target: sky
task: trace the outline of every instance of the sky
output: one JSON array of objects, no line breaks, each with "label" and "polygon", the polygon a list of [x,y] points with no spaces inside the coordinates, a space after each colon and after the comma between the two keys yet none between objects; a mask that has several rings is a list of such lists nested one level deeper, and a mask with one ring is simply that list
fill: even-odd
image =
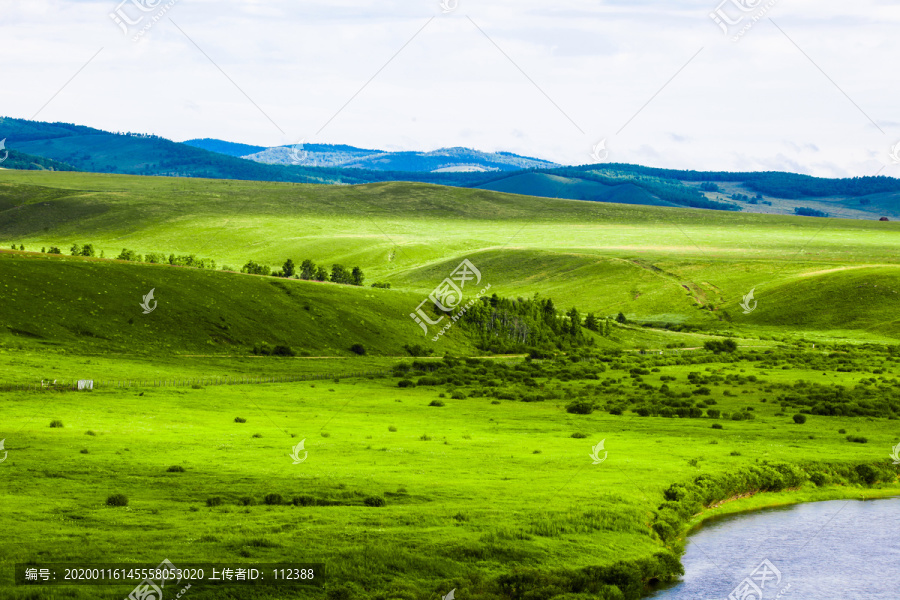
[{"label": "sky", "polygon": [[328,142],[388,150],[426,150],[455,146],[516,153],[566,164],[618,162],[694,170],[781,170],[827,177],[900,175],[900,80],[896,66],[900,3],[888,0],[473,0],[379,0],[2,0],[0,72],[3,90],[0,116],[78,123],[106,130],[157,134],[176,141],[208,137],[263,146]]}]

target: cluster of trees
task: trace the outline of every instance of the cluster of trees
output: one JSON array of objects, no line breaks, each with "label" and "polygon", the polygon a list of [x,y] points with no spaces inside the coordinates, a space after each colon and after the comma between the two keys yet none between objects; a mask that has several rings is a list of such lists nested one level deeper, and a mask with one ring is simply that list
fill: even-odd
[{"label": "cluster of trees", "polygon": [[[310,259],[303,260],[298,269],[293,260],[289,258],[284,263],[281,270],[273,271],[266,265],[262,265],[252,260],[248,261],[241,269],[242,273],[298,279],[310,281],[328,281],[340,284],[362,286],[365,278],[364,274],[360,267],[356,266],[349,270],[341,264],[333,264],[330,272],[321,265],[317,265]],[[390,287],[389,284],[375,283],[372,287]]]},{"label": "cluster of trees", "polygon": [[819,217],[829,217],[828,213],[815,209],[808,207],[795,207],[794,210],[795,214],[800,216]]},{"label": "cluster of trees", "polygon": [[[551,298],[540,298],[537,293],[532,299],[514,298],[502,298],[494,294],[490,297],[482,297],[465,311],[461,318],[463,325],[478,336],[477,348],[493,352],[519,352],[534,349],[551,350],[593,345],[593,339],[585,335],[583,328],[605,335],[609,335],[611,326],[608,319],[599,319],[592,313],[585,317],[574,307],[566,312],[558,311]],[[444,314],[436,308],[432,307],[436,315]]]}]

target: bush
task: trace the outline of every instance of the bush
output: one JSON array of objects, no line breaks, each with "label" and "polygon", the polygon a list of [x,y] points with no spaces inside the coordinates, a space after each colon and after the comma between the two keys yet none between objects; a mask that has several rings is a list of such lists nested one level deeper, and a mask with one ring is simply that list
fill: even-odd
[{"label": "bush", "polygon": [[[94,436],[98,435],[94,432],[90,430],[89,430],[85,432],[85,435]],[[842,432],[843,434],[843,431]]]},{"label": "bush", "polygon": [[366,351],[363,345],[359,343],[355,343],[350,347],[350,351],[358,355],[365,355]]},{"label": "bush", "polygon": [[807,420],[805,415],[801,414],[796,414],[792,416],[793,420],[796,424],[804,424]]},{"label": "bush", "polygon": [[284,503],[283,498],[280,494],[274,493],[270,493],[265,496],[264,501],[265,505],[280,505]]},{"label": "bush", "polygon": [[124,494],[113,494],[108,497],[106,503],[107,506],[118,507],[123,507],[127,506],[129,502],[127,498]]},{"label": "bush", "polygon": [[87,449],[84,449],[80,450],[80,453],[84,454],[88,454],[89,452],[89,450]]},{"label": "bush", "polygon": [[827,482],[827,478],[825,474],[819,472],[815,472],[810,475],[810,480],[818,487],[824,486]]},{"label": "bush", "polygon": [[451,398],[458,400],[465,399],[468,397],[462,392],[456,391],[451,394]]},{"label": "bush", "polygon": [[49,426],[49,427],[54,428],[63,428],[64,426],[62,421],[60,420],[52,420]]},{"label": "bush", "polygon": [[846,439],[850,442],[857,443],[867,443],[868,439],[864,437],[860,436],[848,435]]},{"label": "bush", "polygon": [[413,387],[416,385],[412,381],[407,379],[403,379],[398,382],[398,387],[403,388]]},{"label": "bush", "polygon": [[185,472],[185,468],[179,465],[173,465],[173,466],[168,467],[167,472],[173,472],[180,473]]},{"label": "bush", "polygon": [[389,432],[397,432],[397,427],[395,426],[389,426],[388,428]]},{"label": "bush", "polygon": [[296,356],[295,352],[288,346],[284,345],[276,345],[272,351],[272,356],[292,357]]},{"label": "bush", "polygon": [[725,340],[711,340],[704,343],[704,348],[718,354],[725,352],[726,353],[734,353],[737,349],[737,343],[733,340],[727,339]]},{"label": "bush", "polygon": [[583,433],[577,432],[571,435],[572,438],[579,439],[584,439],[588,437],[588,435]]},{"label": "bush", "polygon": [[369,496],[364,499],[364,505],[372,507],[382,507],[386,505],[385,498],[378,496]]},{"label": "bush", "polygon": [[211,498],[207,498],[206,503],[207,507],[213,507],[220,506],[222,503],[222,498],[220,497],[209,497]]},{"label": "bush", "polygon": [[246,423],[246,419],[241,417],[235,417],[234,422],[237,423]]},{"label": "bush", "polygon": [[429,406],[436,407],[444,407],[445,403],[441,400],[437,400],[437,399],[430,402]]},{"label": "bush", "polygon": [[238,499],[238,503],[243,506],[254,506],[258,503],[256,501],[253,497],[247,496],[243,496]]},{"label": "bush", "polygon": [[711,427],[714,429],[718,429],[719,430],[723,429],[723,427],[722,425],[718,423],[714,423]]},{"label": "bush", "polygon": [[581,415],[591,414],[595,409],[595,405],[591,402],[582,400],[578,400],[568,404],[566,407],[566,412],[573,414],[583,414]]},{"label": "bush", "polygon": [[720,417],[721,413],[718,409],[708,409],[707,411],[707,415],[708,417],[713,419],[717,419]]},{"label": "bush", "polygon": [[731,420],[736,421],[740,421],[744,419],[745,418],[743,414],[739,412],[735,412],[731,417]]}]

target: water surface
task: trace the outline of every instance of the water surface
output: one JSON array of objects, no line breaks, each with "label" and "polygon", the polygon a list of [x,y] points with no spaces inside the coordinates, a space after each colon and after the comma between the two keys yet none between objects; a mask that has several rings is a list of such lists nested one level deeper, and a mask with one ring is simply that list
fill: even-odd
[{"label": "water surface", "polygon": [[653,600],[768,600],[896,600],[900,599],[900,498],[864,501],[827,501],[766,510],[714,520],[690,535],[682,562],[685,568],[683,581],[652,596]]}]

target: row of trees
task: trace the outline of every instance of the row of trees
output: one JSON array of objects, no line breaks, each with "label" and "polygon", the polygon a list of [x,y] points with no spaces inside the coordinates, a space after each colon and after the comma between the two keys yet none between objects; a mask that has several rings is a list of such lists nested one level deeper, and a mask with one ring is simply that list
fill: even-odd
[{"label": "row of trees", "polygon": [[[363,272],[360,267],[356,266],[349,270],[341,264],[333,264],[330,272],[324,267],[316,264],[310,259],[303,260],[299,268],[290,257],[283,265],[281,270],[272,271],[269,266],[260,264],[252,260],[248,261],[241,269],[242,273],[298,279],[310,281],[329,281],[340,284],[362,286],[365,278]],[[373,284],[373,287],[389,287],[389,284]]]},{"label": "row of trees", "polygon": [[[323,266],[317,265],[310,259],[303,260],[299,267],[289,258],[284,263],[281,270],[272,271],[271,267],[249,260],[241,269],[242,273],[298,279],[310,281],[328,281],[340,284],[362,286],[366,278],[360,267],[355,266],[349,269],[340,264],[333,264],[330,271]],[[198,258],[194,255],[178,255],[153,252],[142,255],[132,250],[123,248],[122,252],[114,258],[121,260],[154,264],[165,264],[215,270],[217,266],[216,261],[206,258]],[[74,243],[68,252],[73,256],[96,257],[97,253],[92,243],[82,245]],[[41,249],[41,253],[64,254],[59,247],[51,246],[48,251],[46,247]],[[389,289],[391,284],[378,282],[371,285],[376,288]],[[25,251],[25,246],[12,244],[11,249]],[[105,258],[105,254],[101,250],[99,258]],[[221,270],[232,270],[231,267],[225,266]]]}]

